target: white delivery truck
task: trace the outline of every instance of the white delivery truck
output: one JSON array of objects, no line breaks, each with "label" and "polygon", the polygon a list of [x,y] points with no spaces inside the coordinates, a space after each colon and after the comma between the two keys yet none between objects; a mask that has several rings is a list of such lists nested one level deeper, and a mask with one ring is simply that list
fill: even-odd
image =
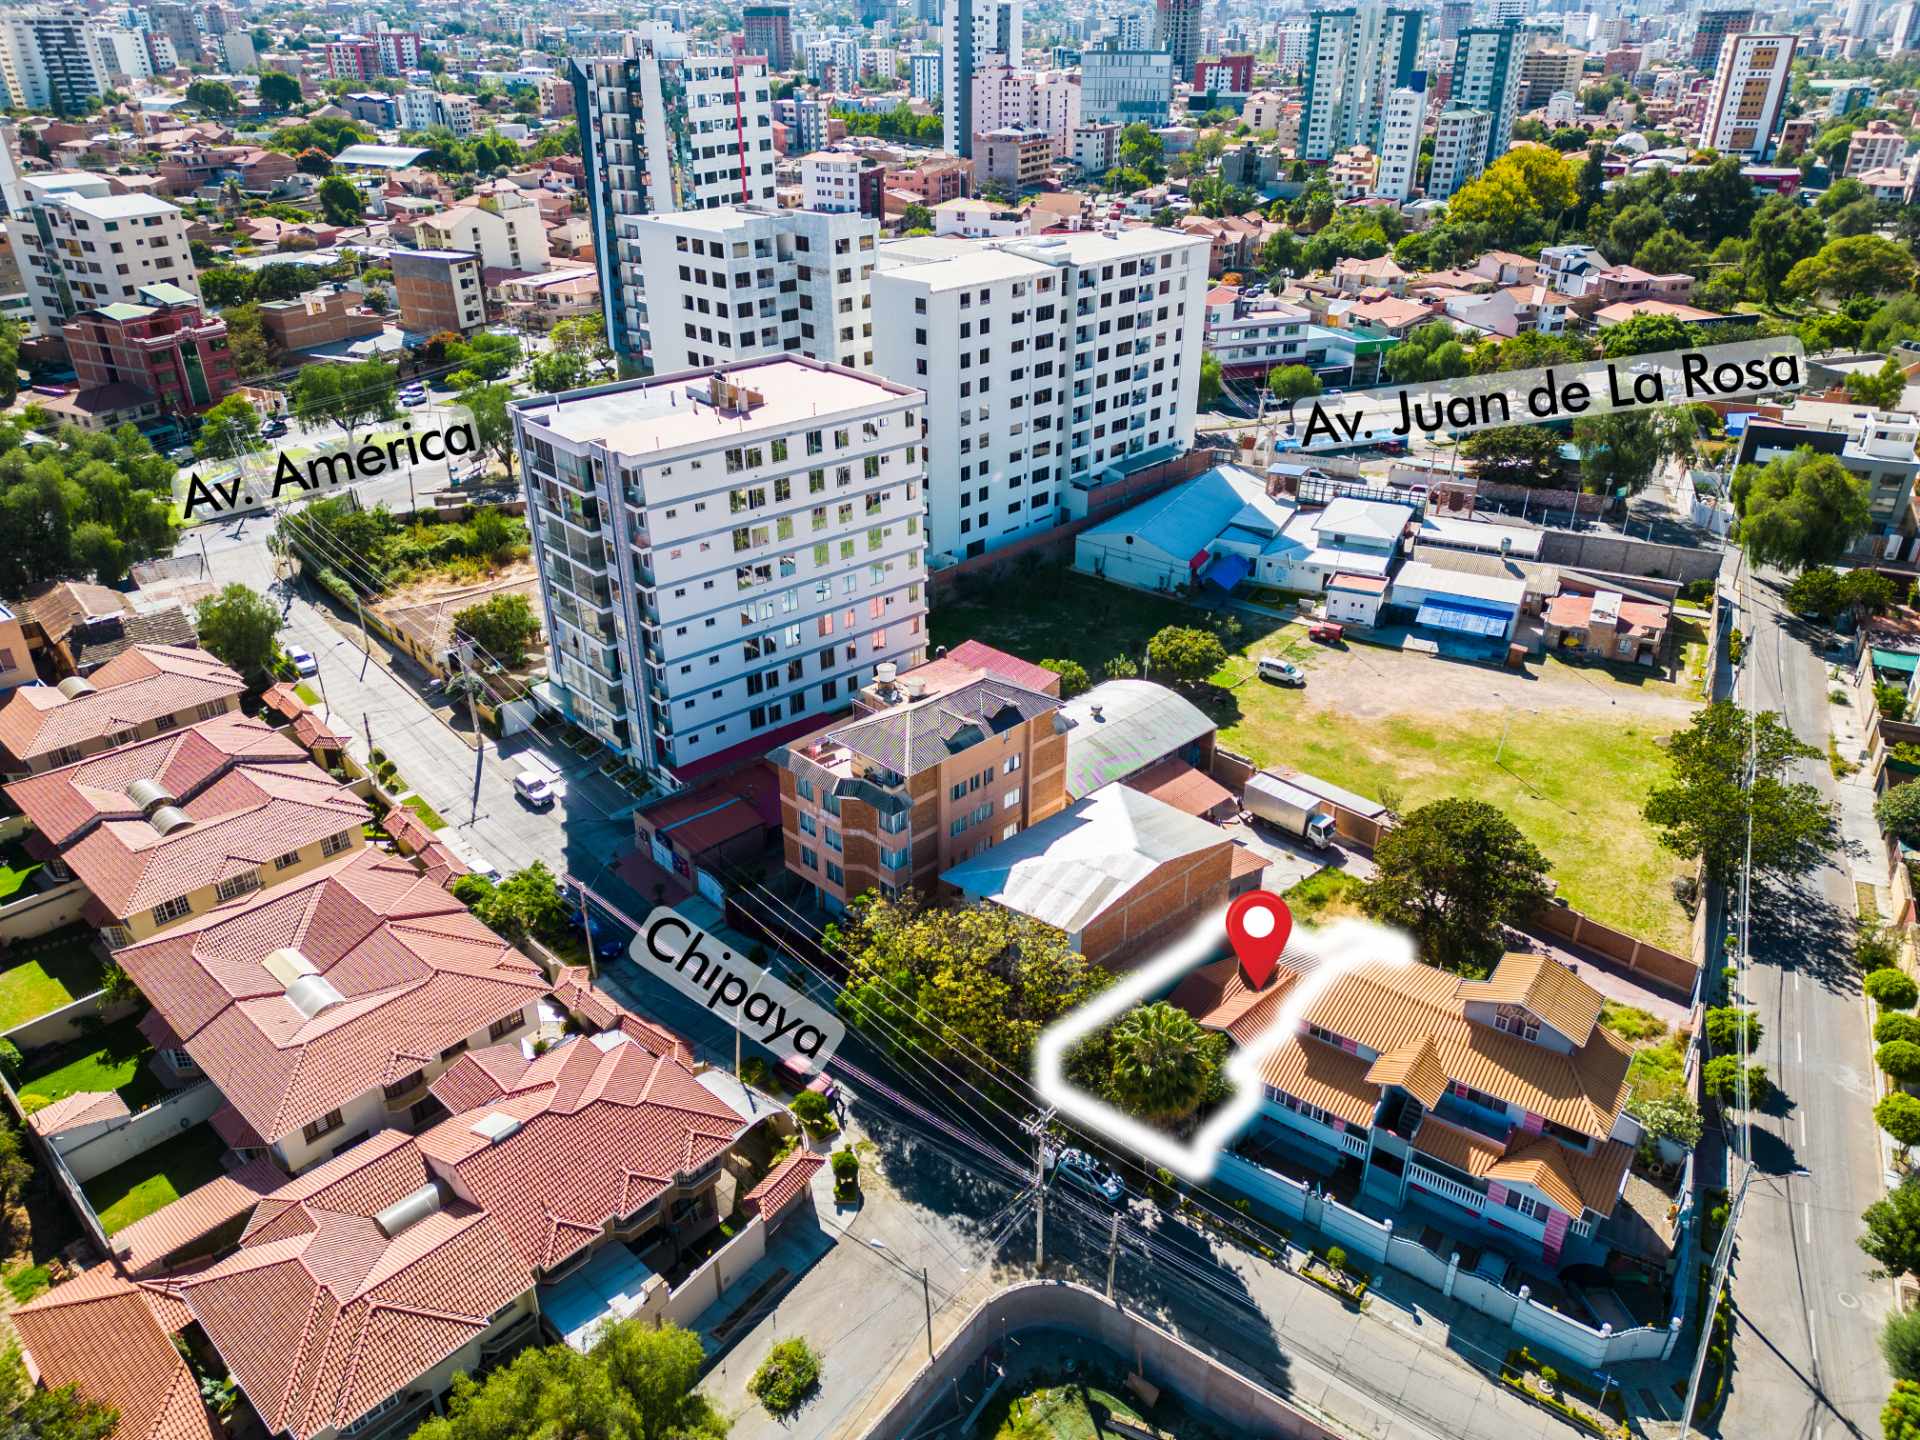
[{"label": "white delivery truck", "polygon": [[1256,818],[1274,825],[1320,849],[1327,848],[1334,841],[1335,825],[1330,808],[1323,800],[1274,776],[1261,772],[1250,777],[1244,789],[1243,804],[1246,811]]}]

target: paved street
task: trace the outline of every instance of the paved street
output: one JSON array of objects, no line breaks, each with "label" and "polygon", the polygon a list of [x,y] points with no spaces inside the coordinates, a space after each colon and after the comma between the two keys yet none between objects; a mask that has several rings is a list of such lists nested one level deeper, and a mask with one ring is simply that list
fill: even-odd
[{"label": "paved street", "polygon": [[[197,555],[203,542],[215,585],[242,582],[279,601],[287,620],[282,639],[304,645],[316,655],[321,674],[309,684],[321,691],[335,723],[353,734],[352,753],[364,760],[369,736],[394,761],[400,775],[450,823],[442,833],[459,853],[484,857],[505,872],[542,858],[560,874],[563,866],[590,883],[617,853],[631,845],[631,813],[636,800],[568,752],[525,735],[508,740],[504,747],[488,740],[477,769],[466,716],[443,700],[429,705],[416,687],[427,677],[404,656],[393,662],[414,681],[406,684],[361,651],[358,632],[333,620],[294,586],[276,583],[265,541],[273,526],[271,515],[254,515],[188,532],[179,553]],[[512,775],[531,766],[562,776],[561,795],[550,810],[537,813],[518,801],[512,789]]]},{"label": "paved street", "polygon": [[[1854,1242],[1860,1212],[1883,1192],[1871,1109],[1873,1090],[1866,1010],[1851,960],[1856,878],[1851,857],[1841,853],[1799,882],[1767,885],[1756,894],[1749,993],[1765,1028],[1759,1054],[1783,1097],[1754,1119],[1752,1146],[1756,1172],[1739,1235],[1733,1294],[1739,1316],[1731,1397],[1719,1428],[1727,1436],[1809,1437],[1878,1436],[1878,1412],[1890,1385],[1876,1346],[1878,1329],[1893,1300],[1888,1283],[1867,1278],[1871,1263]],[[1798,735],[1821,752],[1800,774],[1843,805],[1845,839],[1878,845],[1862,786],[1836,784],[1825,759],[1830,709],[1826,669],[1782,607],[1778,577],[1749,577],[1741,590],[1748,654],[1742,686],[1751,686],[1758,707],[1784,712]]]}]

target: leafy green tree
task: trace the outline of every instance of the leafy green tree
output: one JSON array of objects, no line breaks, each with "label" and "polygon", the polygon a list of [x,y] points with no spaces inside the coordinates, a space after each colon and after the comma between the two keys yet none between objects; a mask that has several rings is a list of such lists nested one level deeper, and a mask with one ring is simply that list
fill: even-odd
[{"label": "leafy green tree", "polygon": [[1920,783],[1909,783],[1890,787],[1876,799],[1874,807],[1875,818],[1881,829],[1909,845],[1920,845]]},{"label": "leafy green tree", "polygon": [[579,356],[558,350],[548,350],[533,357],[528,366],[527,377],[534,389],[543,393],[560,393],[580,388],[586,383],[586,362]]},{"label": "leafy green tree", "polygon": [[1684,1094],[1677,1094],[1647,1100],[1631,1099],[1628,1108],[1656,1140],[1666,1140],[1690,1151],[1698,1144],[1704,1132],[1704,1122],[1698,1107]]},{"label": "leafy green tree", "polygon": [[1651,414],[1639,411],[1621,411],[1595,416],[1582,416],[1573,421],[1572,436],[1581,453],[1580,468],[1583,489],[1598,495],[1638,494],[1650,482],[1665,452],[1662,435]]},{"label": "leafy green tree", "polygon": [[1530,917],[1549,898],[1546,858],[1501,811],[1483,801],[1450,797],[1416,809],[1387,831],[1375,849],[1376,874],[1360,891],[1360,907],[1373,919],[1409,931],[1427,962],[1468,975],[1485,974],[1504,952],[1503,930]]},{"label": "leafy green tree", "polygon": [[526,597],[516,593],[500,593],[460,611],[454,616],[454,630],[457,637],[470,640],[481,649],[483,664],[489,659],[511,670],[524,666],[530,648],[541,633],[539,621]]},{"label": "leafy green tree", "polygon": [[20,1134],[9,1117],[0,1114],[0,1206],[10,1205],[20,1194],[32,1177],[33,1166]]},{"label": "leafy green tree", "polygon": [[902,229],[924,229],[929,231],[933,228],[934,218],[930,208],[918,202],[913,202],[904,207],[901,217]]},{"label": "leafy green tree", "polygon": [[222,81],[203,79],[189,83],[185,93],[186,102],[214,116],[228,116],[238,113],[240,106],[239,98],[232,86]]},{"label": "leafy green tree", "polygon": [[1878,968],[1870,969],[1862,983],[1863,991],[1881,1007],[1896,1010],[1912,1010],[1920,996],[1920,986],[1902,971],[1892,966],[1890,954],[1881,958],[1889,962]]},{"label": "leafy green tree", "polygon": [[1471,365],[1467,352],[1450,324],[1443,321],[1430,321],[1417,327],[1387,353],[1384,366],[1387,377],[1398,384],[1410,384],[1459,378],[1470,373]]},{"label": "leafy green tree", "polygon": [[261,73],[258,93],[263,107],[270,111],[284,112],[301,101],[301,88],[299,82],[294,76],[278,71],[268,70]]},{"label": "leafy green tree", "polygon": [[1796,614],[1812,616],[1823,620],[1829,619],[1842,608],[1840,575],[1829,566],[1817,565],[1802,571],[1788,588],[1785,598],[1789,608]]},{"label": "leafy green tree", "polygon": [[1063,700],[1073,698],[1090,688],[1091,682],[1086,670],[1079,662],[1069,659],[1046,658],[1038,662],[1041,668],[1054,672],[1060,677],[1059,694]]},{"label": "leafy green tree", "polygon": [[1111,1072],[1106,1096],[1121,1110],[1159,1126],[1184,1121],[1206,1102],[1224,1092],[1221,1070],[1227,1046],[1226,1037],[1203,1030],[1188,1012],[1162,1001],[1133,1007],[1114,1023],[1109,1043]]},{"label": "leafy green tree", "polygon": [[484,381],[496,381],[505,378],[519,361],[521,354],[520,342],[512,336],[483,331],[471,338],[447,346],[446,360]]},{"label": "leafy green tree", "polygon": [[10,319],[0,319],[0,409],[11,405],[19,390],[19,344],[21,337],[21,328],[18,322]]},{"label": "leafy green tree", "polygon": [[1882,1440],[1920,1440],[1920,1385],[1905,1379],[1897,1380],[1881,1412]]},{"label": "leafy green tree", "polygon": [[1795,264],[1785,279],[1784,289],[1793,296],[1810,297],[1819,294],[1834,296],[1870,296],[1896,294],[1911,287],[1915,272],[1914,260],[1904,246],[1876,234],[1848,235],[1827,241],[1816,254]]},{"label": "leafy green tree", "polygon": [[1149,184],[1157,184],[1166,177],[1164,140],[1145,122],[1135,122],[1128,125],[1121,131],[1117,153],[1119,167],[1137,171],[1146,177]]},{"label": "leafy green tree", "polygon": [[433,1417],[414,1431],[413,1440],[527,1440],[531,1437],[593,1436],[598,1440],[723,1440],[729,1423],[695,1387],[703,1358],[697,1337],[671,1323],[656,1329],[636,1317],[608,1323],[589,1353],[582,1355],[563,1344],[526,1350],[479,1382],[463,1371],[455,1376],[444,1415]]},{"label": "leafy green tree", "polygon": [[458,395],[459,402],[465,407],[482,451],[499,462],[509,478],[513,475],[515,452],[509,407],[514,397],[513,387],[505,383],[475,383],[463,388]]},{"label": "leafy green tree", "polygon": [[1901,295],[1886,301],[1864,324],[1860,339],[1862,346],[1875,351],[1890,350],[1903,340],[1920,340],[1920,295]]},{"label": "leafy green tree", "polygon": [[1296,364],[1272,368],[1267,378],[1268,388],[1277,401],[1289,404],[1319,395],[1323,388],[1321,380],[1308,366]]},{"label": "leafy green tree", "polygon": [[1269,274],[1297,270],[1301,263],[1299,239],[1290,229],[1280,229],[1271,234],[1262,244],[1258,259],[1261,269]]},{"label": "leafy green tree", "polygon": [[[1881,1353],[1897,1382],[1912,1382],[1920,1379],[1920,1312],[1895,1310],[1886,1317],[1879,1339]],[[1889,1096],[1888,1100],[1899,1099],[1911,1102],[1915,1108],[1915,1136],[1913,1140],[1900,1142],[1906,1149],[1920,1143],[1920,1102],[1909,1096]],[[1920,1411],[1916,1411],[1916,1422],[1920,1422]]]},{"label": "leafy green tree", "polygon": [[1538,426],[1512,425],[1479,430],[1465,436],[1458,444],[1461,457],[1471,463],[1477,475],[1494,482],[1534,487],[1557,487],[1560,483],[1560,439],[1553,432]]},{"label": "leafy green tree", "polygon": [[[1875,1122],[1906,1152],[1920,1143],[1920,1098],[1897,1090],[1882,1098],[1874,1108]],[[1920,1044],[1913,1049],[1920,1053]]]},{"label": "leafy green tree", "polygon": [[1697,273],[1705,264],[1705,256],[1697,245],[1669,226],[1657,231],[1642,244],[1634,255],[1632,264],[1653,274]]},{"label": "leafy green tree", "polygon": [[1671,315],[1635,315],[1634,317],[1600,332],[1603,355],[1608,359],[1685,349],[1697,342],[1687,327]]},{"label": "leafy green tree", "polygon": [[1867,486],[1832,457],[1803,446],[1791,455],[1776,458],[1762,468],[1744,464],[1736,469],[1731,489],[1737,518],[1734,538],[1743,545],[1752,564],[1794,569],[1832,562],[1844,556],[1872,522]]},{"label": "leafy green tree", "polygon": [[1582,363],[1594,359],[1599,353],[1598,346],[1587,337],[1572,333],[1548,334],[1537,332],[1525,332],[1502,341],[1489,338],[1476,345],[1469,355],[1470,373],[1481,374]]},{"label": "leafy green tree", "polygon": [[72,1384],[51,1389],[35,1386],[27,1376],[17,1340],[8,1339],[0,1353],[0,1440],[106,1440],[115,1433],[119,1414],[114,1407],[84,1397]]},{"label": "leafy green tree", "polygon": [[328,224],[343,226],[358,224],[363,215],[363,203],[360,191],[348,178],[337,175],[330,175],[321,181],[315,192],[320,204],[323,217]]},{"label": "leafy green tree", "polygon": [[276,638],[284,622],[280,610],[252,587],[236,582],[199,602],[195,612],[195,627],[200,646],[251,682],[268,677],[276,651]]},{"label": "leafy green tree", "polygon": [[333,161],[326,152],[316,147],[310,147],[296,156],[296,167],[300,172],[319,177],[326,177],[333,174]]},{"label": "leafy green tree", "polygon": [[1851,613],[1857,622],[1871,616],[1885,613],[1893,607],[1897,597],[1893,582],[1877,571],[1863,568],[1850,571],[1839,579],[1838,594],[1841,608]]},{"label": "leafy green tree", "polygon": [[495,883],[474,875],[461,876],[455,883],[451,893],[469,907],[481,922],[506,937],[517,940],[530,935],[552,937],[565,929],[565,912],[554,877],[543,861],[537,861]]},{"label": "leafy green tree", "polygon": [[[16,418],[0,417],[0,536],[0,595],[18,595],[42,581],[105,572],[108,584],[120,578],[127,564],[172,551],[175,539],[170,519],[174,469],[130,424],[108,434],[58,424],[30,408]],[[26,445],[30,424],[55,443]]]},{"label": "leafy green tree", "polygon": [[1763,1064],[1750,1064],[1742,1070],[1737,1056],[1723,1055],[1707,1061],[1702,1070],[1702,1087],[1705,1094],[1725,1105],[1746,1108],[1764,1107],[1772,1093],[1772,1086]]},{"label": "leafy green tree", "polygon": [[[1861,1248],[1879,1266],[1874,1278],[1920,1274],[1920,1187],[1909,1181],[1895,1187],[1883,1198],[1870,1204],[1862,1214],[1865,1232],[1857,1238]],[[1916,1427],[1920,1426],[1920,1411],[1915,1412]],[[1912,1432],[1920,1437],[1920,1428]]]},{"label": "leafy green tree", "polygon": [[222,459],[233,458],[256,451],[260,444],[260,417],[252,404],[242,395],[234,394],[226,397],[207,410],[202,417],[200,434],[195,438],[194,447],[197,457]]},{"label": "leafy green tree", "polygon": [[818,1389],[821,1365],[817,1356],[804,1338],[794,1337],[775,1344],[748,1382],[748,1390],[775,1416],[788,1417],[798,1410],[809,1396]]},{"label": "leafy green tree", "polygon": [[1226,652],[1218,636],[1209,630],[1168,625],[1149,638],[1146,657],[1149,672],[1182,687],[1192,687],[1204,683],[1226,663]]},{"label": "leafy green tree", "polygon": [[1109,986],[1113,976],[1070,949],[1061,931],[990,903],[951,910],[931,909],[909,895],[893,901],[871,893],[854,902],[844,920],[828,928],[825,945],[845,963],[849,976],[837,1003],[847,1022],[889,1051],[946,1062],[965,1055],[971,1065],[983,1054],[1022,1075],[1030,1073],[1033,1044],[1043,1029]]},{"label": "leafy green tree", "polygon": [[1199,377],[1198,394],[1198,405],[1203,408],[1210,407],[1217,403],[1223,391],[1222,368],[1217,354],[1210,350],[1202,353]]},{"label": "leafy green tree", "polygon": [[1872,374],[1851,374],[1846,377],[1845,386],[1850,401],[1878,410],[1893,410],[1898,406],[1907,383],[1905,372],[1895,358],[1889,354],[1878,371]]},{"label": "leafy green tree", "polygon": [[1777,196],[1766,200],[1753,220],[1744,257],[1746,269],[1770,304],[1779,300],[1787,277],[1797,263],[1817,253],[1826,240],[1826,226],[1815,213],[1790,198]]},{"label": "leafy green tree", "polygon": [[[1831,832],[1833,811],[1813,785],[1788,778],[1793,765],[1820,753],[1798,739],[1777,713],[1763,710],[1750,719],[1742,708],[1722,699],[1695,713],[1688,727],[1667,739],[1670,778],[1650,791],[1642,812],[1666,848],[1688,858],[1703,860],[1712,879],[1729,884],[1745,858],[1751,820],[1753,868],[1761,874],[1801,875],[1820,863],[1821,848]],[[1755,772],[1751,786],[1744,784],[1751,749]]]},{"label": "leafy green tree", "polygon": [[1747,1053],[1752,1053],[1758,1046],[1764,1028],[1753,1011],[1734,1006],[1721,1006],[1707,1009],[1704,1019],[1705,1034],[1714,1052],[1731,1053],[1740,1049],[1743,1035]]}]

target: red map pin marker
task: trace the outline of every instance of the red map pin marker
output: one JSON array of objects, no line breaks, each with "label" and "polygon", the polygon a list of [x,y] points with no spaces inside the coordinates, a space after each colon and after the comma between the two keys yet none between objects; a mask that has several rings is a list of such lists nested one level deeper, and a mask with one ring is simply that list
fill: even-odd
[{"label": "red map pin marker", "polygon": [[1241,896],[1230,905],[1226,919],[1227,934],[1245,975],[1253,989],[1263,989],[1272,978],[1291,931],[1293,920],[1289,907],[1277,894],[1257,889]]}]

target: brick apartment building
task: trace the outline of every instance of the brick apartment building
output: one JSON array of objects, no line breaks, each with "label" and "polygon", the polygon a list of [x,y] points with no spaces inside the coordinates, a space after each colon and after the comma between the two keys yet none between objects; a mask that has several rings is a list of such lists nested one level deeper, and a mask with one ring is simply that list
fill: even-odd
[{"label": "brick apartment building", "polygon": [[831,911],[871,888],[892,896],[912,887],[930,894],[940,874],[960,861],[1065,808],[1066,737],[1056,726],[1058,676],[971,641],[948,655],[894,676],[889,667],[855,698],[853,717],[776,749],[770,757],[780,773],[783,843],[787,868],[815,888]]},{"label": "brick apartment building", "polygon": [[227,341],[227,325],[219,317],[206,317],[196,296],[174,285],[156,282],[137,291],[144,303],[115,303],[78,312],[62,328],[81,393],[117,386],[130,386],[152,397],[166,414],[199,414],[214,405],[237,383]]},{"label": "brick apartment building", "polygon": [[470,332],[486,323],[481,258],[462,251],[421,250],[391,252],[388,263],[393,272],[403,326],[410,332],[429,335],[442,331]]},{"label": "brick apartment building", "polygon": [[196,143],[181,146],[167,153],[156,169],[166,193],[177,196],[188,195],[205,186],[222,184],[227,178],[235,178],[245,191],[270,191],[293,174],[296,167],[294,156],[253,146],[213,146]]},{"label": "brick apartment building", "polygon": [[380,333],[384,323],[380,316],[363,308],[363,295],[340,285],[321,286],[291,300],[262,303],[259,307],[264,331],[271,345],[282,351],[297,352]]}]

